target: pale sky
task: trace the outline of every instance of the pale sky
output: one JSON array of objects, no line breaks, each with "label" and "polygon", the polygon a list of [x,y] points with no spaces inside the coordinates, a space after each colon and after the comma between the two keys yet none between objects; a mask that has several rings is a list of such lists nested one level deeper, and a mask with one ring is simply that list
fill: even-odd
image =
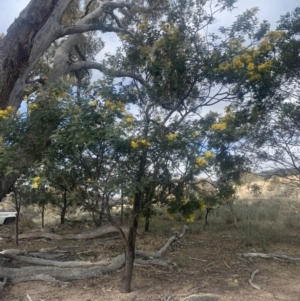
[{"label": "pale sky", "polygon": [[[235,20],[235,16],[240,14],[249,8],[257,6],[260,10],[258,16],[261,21],[266,20],[271,23],[271,28],[275,30],[276,24],[282,14],[293,11],[298,6],[300,6],[299,0],[240,0],[234,5],[238,7],[231,12],[224,11],[216,16],[218,20],[216,24],[211,28],[216,29],[222,26],[228,26]],[[9,26],[30,1],[31,0],[1,0],[0,7],[0,33],[6,33]],[[106,34],[101,37],[106,43],[106,47],[97,57],[98,60],[103,59],[104,53],[107,52],[113,53],[118,45],[118,37],[114,34]],[[213,108],[209,107],[205,109],[203,113],[212,109],[221,113],[223,110],[224,104],[220,104]],[[93,79],[98,78],[99,72],[94,71]]]},{"label": "pale sky", "polygon": [[[274,28],[276,26],[276,22],[282,14],[292,11],[295,7],[300,6],[299,0],[239,0],[236,4],[237,9],[235,9],[232,13],[222,12],[220,15],[220,19],[219,23],[223,25],[227,23],[229,24],[233,21],[234,17],[249,8],[256,6],[260,8],[259,17],[261,20],[265,19],[271,22]],[[9,26],[19,14],[26,6],[29,2],[29,0],[2,0],[0,6],[0,33],[2,32],[6,33],[6,31]]]},{"label": "pale sky", "polygon": [[[265,19],[269,21],[272,25],[273,30],[276,26],[276,20],[277,22],[282,14],[293,11],[295,7],[300,6],[299,0],[240,0],[234,5],[238,7],[231,12],[224,11],[216,16],[218,20],[216,24],[212,28],[218,28],[221,26],[228,26],[234,21],[235,17],[243,12],[248,8],[254,7],[256,6],[260,8],[258,16],[261,21]],[[19,14],[26,6],[31,0],[2,0],[0,6],[0,33],[5,33],[10,25]],[[104,52],[112,52],[118,45],[118,37],[114,34],[106,34],[101,36],[106,43],[106,48],[101,53],[98,57],[99,59],[103,58]]]}]

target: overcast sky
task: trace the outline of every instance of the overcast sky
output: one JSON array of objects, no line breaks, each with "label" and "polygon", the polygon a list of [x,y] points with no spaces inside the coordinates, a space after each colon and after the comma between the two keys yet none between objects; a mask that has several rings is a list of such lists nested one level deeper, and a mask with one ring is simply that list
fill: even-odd
[{"label": "overcast sky", "polygon": [[[274,28],[276,26],[276,22],[282,14],[293,10],[295,7],[300,6],[299,0],[240,0],[235,4],[238,8],[231,13],[224,13],[220,14],[220,23],[226,22],[230,23],[236,15],[244,11],[245,9],[257,6],[260,8],[259,18],[262,20],[265,19],[271,22]],[[1,0],[0,9],[0,33],[2,32],[6,33],[6,31],[9,26],[19,14],[26,6],[29,2],[29,0]]]},{"label": "overcast sky", "polygon": [[[234,21],[235,17],[243,12],[248,8],[257,6],[260,10],[258,16],[260,20],[267,20],[271,23],[272,29],[275,29],[276,23],[283,14],[293,11],[298,6],[300,6],[299,0],[239,0],[235,5],[237,8],[231,12],[223,12],[217,16],[218,22],[212,28],[218,28],[221,26],[228,26]],[[30,1],[31,0],[0,0],[0,33],[6,33],[9,26]],[[109,52],[112,53],[118,44],[118,38],[113,34],[106,34],[103,39],[106,43],[105,49],[97,57],[97,59],[102,59],[105,52]],[[219,105],[214,108],[214,110],[221,112],[223,105]],[[93,80],[99,76],[99,72],[94,72]],[[210,107],[203,111],[212,109]]]},{"label": "overcast sky", "polygon": [[[261,21],[265,19],[269,21],[272,25],[273,30],[276,26],[276,21],[278,21],[281,15],[294,10],[297,5],[300,6],[299,0],[239,0],[235,5],[237,8],[231,12],[227,12],[225,11],[216,16],[218,21],[212,28],[218,28],[225,25],[230,25],[238,14],[240,14],[248,8],[256,6],[260,8],[259,14],[259,18]],[[0,9],[0,33],[5,33],[10,25],[19,14],[26,6],[31,0],[1,0]],[[111,52],[115,49],[118,42],[118,38],[113,34],[106,34],[103,39],[106,43],[106,47],[104,51],[100,54],[99,58],[103,58],[104,52]]]}]

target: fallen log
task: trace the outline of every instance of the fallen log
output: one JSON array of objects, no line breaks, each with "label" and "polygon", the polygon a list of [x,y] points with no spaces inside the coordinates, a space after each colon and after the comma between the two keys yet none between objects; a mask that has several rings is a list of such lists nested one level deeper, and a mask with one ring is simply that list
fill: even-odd
[{"label": "fallen log", "polygon": [[185,235],[187,230],[188,230],[188,226],[185,226],[184,224],[183,228],[182,233],[179,235],[172,236],[167,242],[160,250],[155,253],[145,252],[146,251],[137,250],[136,249],[135,254],[141,256],[141,257],[152,258],[160,258],[163,254],[174,242],[178,240],[183,236]]},{"label": "fallen log", "polygon": [[12,254],[5,254],[4,257],[19,261],[26,262],[31,264],[49,266],[63,267],[61,268],[68,267],[74,267],[95,266],[104,266],[108,264],[110,262],[106,261],[93,262],[87,261],[66,261],[68,262],[57,261],[39,258],[37,258],[29,256],[20,256]]},{"label": "fallen log", "polygon": [[[0,272],[0,278],[6,278],[10,280],[14,283],[37,280],[48,281],[64,281],[77,280],[95,277],[118,270],[120,268],[125,264],[125,255],[123,254],[118,256],[105,266],[95,265],[98,263],[92,263],[92,267],[69,267],[68,262],[57,264],[53,264],[54,261],[43,259],[23,256],[18,254],[22,254],[24,251],[13,249],[11,250],[5,250],[1,252],[1,255],[9,258],[25,261],[32,263],[40,263],[52,262],[52,266],[33,266],[18,268],[13,268],[1,267]],[[153,259],[162,256],[162,255],[172,243],[181,238],[185,234],[188,227],[184,225],[182,233],[178,236],[171,237],[159,251],[155,253],[151,253],[140,251],[139,250],[137,255],[141,255],[145,258],[150,258],[149,260],[141,259],[136,259],[134,263],[141,265],[158,265],[166,267],[170,267],[170,261]],[[75,264],[75,262],[71,262],[71,266]]]},{"label": "fallen log", "polygon": [[271,253],[265,254],[267,253],[243,253],[241,254],[237,254],[244,257],[257,257],[261,258],[272,259],[282,261],[284,260],[292,262],[300,262],[300,258],[294,257],[290,257],[286,255],[277,254]]},{"label": "fallen log", "polygon": [[41,267],[39,266],[33,266],[18,268],[11,268],[1,267],[0,273],[0,277],[5,277],[9,279],[22,278],[26,281],[32,277],[39,275],[48,275],[56,279],[61,280],[76,280],[97,277],[104,274],[117,270],[123,266],[125,262],[125,255],[123,254],[116,257],[109,265],[105,266],[96,266],[84,268],[65,268],[45,266]]},{"label": "fallen log", "polygon": [[[106,234],[115,233],[117,232],[116,228],[112,226],[108,226],[106,227],[102,227],[92,230],[76,234],[70,234],[60,235],[52,233],[42,232],[35,232],[29,233],[19,234],[19,240],[30,239],[40,239],[45,238],[51,240],[57,240],[61,241],[66,240],[85,240],[97,238],[106,235]],[[4,234],[1,234],[2,238],[10,239],[11,240],[15,239],[14,235],[6,234],[2,233]],[[122,228],[122,229],[125,233],[129,230],[126,228]]]}]

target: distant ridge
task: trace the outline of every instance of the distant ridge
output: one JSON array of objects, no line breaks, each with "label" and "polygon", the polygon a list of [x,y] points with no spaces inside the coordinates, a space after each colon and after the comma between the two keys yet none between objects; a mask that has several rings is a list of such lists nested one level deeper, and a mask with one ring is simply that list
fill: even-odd
[{"label": "distant ridge", "polygon": [[255,174],[262,177],[265,179],[271,178],[273,176],[278,176],[283,177],[299,175],[300,174],[300,170],[296,168],[289,168],[285,169],[277,168],[268,170]]}]

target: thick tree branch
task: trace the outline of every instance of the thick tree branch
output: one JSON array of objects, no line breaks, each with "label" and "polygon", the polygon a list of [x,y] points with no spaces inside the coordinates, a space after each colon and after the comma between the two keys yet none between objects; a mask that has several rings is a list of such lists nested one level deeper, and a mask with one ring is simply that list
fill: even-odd
[{"label": "thick tree branch", "polygon": [[0,108],[4,108],[7,106],[11,93],[16,82],[27,66],[34,43],[37,34],[49,18],[59,1],[60,0],[32,0],[8,29],[7,34],[3,39],[2,52],[2,63],[0,67]]},{"label": "thick tree branch", "polygon": [[[5,76],[6,83],[10,88],[10,94],[6,94],[3,98],[0,91],[1,100],[3,104],[2,107],[8,105],[19,107],[22,101],[24,88],[26,81],[38,61],[51,44],[55,40],[60,28],[60,21],[66,9],[73,0],[31,0],[29,4],[8,30],[12,30],[10,36],[15,38],[12,41],[11,46],[7,45],[8,48],[19,49],[22,58],[17,60],[22,68],[14,68],[17,73],[13,76],[9,77]],[[14,53],[8,49],[8,53],[10,56]],[[25,12],[25,18],[22,17],[23,12]],[[27,23],[27,27],[23,25]],[[44,7],[48,8],[45,11]],[[41,16],[44,16],[41,21]],[[24,52],[24,47],[26,48]]]},{"label": "thick tree branch", "polygon": [[80,25],[75,25],[67,27],[62,28],[60,31],[60,37],[63,37],[67,35],[78,33],[84,33],[90,31],[94,31],[99,30],[103,32],[113,32],[120,33],[118,32],[126,33],[131,35],[132,33],[129,31],[122,28],[111,26],[113,25],[95,24],[82,24]]},{"label": "thick tree branch", "polygon": [[[64,12],[68,6],[73,0],[47,0],[49,2],[54,3],[51,12],[48,8],[48,13],[37,29],[32,29],[29,23],[30,32],[28,33],[21,27],[23,34],[19,34],[19,29],[11,37],[15,36],[23,42],[27,38],[30,48],[22,62],[22,67],[14,77],[14,79],[9,81],[10,85],[10,91],[6,93],[5,107],[8,104],[16,107],[20,106],[23,96],[24,86],[27,79],[40,58],[55,40],[66,35],[70,35],[58,50],[55,56],[55,60],[53,71],[49,78],[48,83],[57,82],[61,76],[65,75],[67,70],[69,53],[76,44],[82,32],[93,30],[92,28],[97,22],[93,23],[93,21],[98,19],[106,10],[110,11],[117,8],[130,8],[129,3],[115,2],[103,2],[93,11],[80,20],[73,26],[65,28],[61,27],[60,23]],[[112,31],[119,32],[124,30],[104,25],[102,27],[103,31]],[[29,3],[42,2],[47,2],[41,0],[33,0]],[[31,12],[38,15],[38,7]],[[21,43],[15,41],[12,45],[15,47]],[[12,62],[8,59],[5,65],[9,66]],[[14,23],[21,25],[22,20],[18,23]],[[32,18],[28,18],[28,22],[31,21]],[[8,78],[6,76],[2,78]]]},{"label": "thick tree branch", "polygon": [[109,74],[113,76],[114,77],[128,77],[138,81],[141,84],[146,87],[148,86],[147,82],[139,75],[123,70],[112,71],[104,66],[103,64],[96,62],[90,62],[80,61],[82,62],[77,62],[70,65],[69,64],[69,69],[68,71],[70,72],[83,69],[96,69],[100,71],[105,74]]}]

